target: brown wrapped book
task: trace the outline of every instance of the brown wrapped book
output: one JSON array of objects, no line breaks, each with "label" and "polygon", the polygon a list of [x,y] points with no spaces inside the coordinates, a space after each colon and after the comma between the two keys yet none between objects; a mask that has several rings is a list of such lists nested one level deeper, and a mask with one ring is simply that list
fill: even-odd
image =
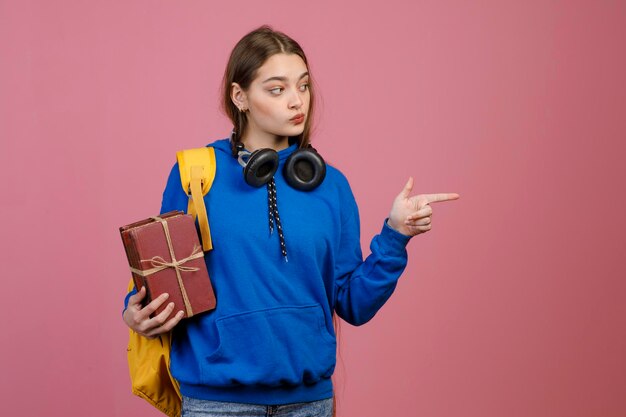
[{"label": "brown wrapped book", "polygon": [[172,316],[182,309],[185,313],[185,318],[214,309],[216,301],[211,282],[209,278],[193,218],[180,211],[172,211],[161,215],[120,227],[121,235],[137,291],[145,285],[147,294],[144,300],[145,305],[163,293],[169,293],[169,298],[152,315],[159,314],[171,302],[175,303]]}]

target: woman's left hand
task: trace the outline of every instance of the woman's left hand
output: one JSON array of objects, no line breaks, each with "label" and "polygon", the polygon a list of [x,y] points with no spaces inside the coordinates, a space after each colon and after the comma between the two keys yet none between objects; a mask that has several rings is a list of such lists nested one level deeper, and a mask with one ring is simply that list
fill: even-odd
[{"label": "woman's left hand", "polygon": [[410,177],[404,188],[394,201],[389,215],[388,226],[405,235],[412,236],[429,231],[432,226],[431,220],[432,216],[432,209],[429,204],[435,202],[454,200],[460,198],[459,194],[453,193],[423,194],[410,197],[414,182],[413,177]]}]

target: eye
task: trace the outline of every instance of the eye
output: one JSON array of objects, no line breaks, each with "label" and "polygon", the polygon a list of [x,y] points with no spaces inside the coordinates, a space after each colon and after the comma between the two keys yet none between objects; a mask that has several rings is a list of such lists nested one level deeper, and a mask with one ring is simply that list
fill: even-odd
[{"label": "eye", "polygon": [[304,92],[305,91],[309,89],[309,84],[305,84],[307,83],[304,84],[300,86],[300,91]]},{"label": "eye", "polygon": [[282,92],[283,88],[281,87],[276,87],[269,90],[271,94],[275,95],[279,95]]}]

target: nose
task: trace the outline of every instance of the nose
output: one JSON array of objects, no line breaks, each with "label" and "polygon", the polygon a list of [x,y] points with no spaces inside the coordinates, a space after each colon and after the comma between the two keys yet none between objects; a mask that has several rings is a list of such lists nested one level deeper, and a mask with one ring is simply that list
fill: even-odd
[{"label": "nose", "polygon": [[298,109],[302,107],[303,103],[302,97],[301,97],[299,92],[296,88],[295,91],[292,92],[289,103],[289,107],[292,109]]}]

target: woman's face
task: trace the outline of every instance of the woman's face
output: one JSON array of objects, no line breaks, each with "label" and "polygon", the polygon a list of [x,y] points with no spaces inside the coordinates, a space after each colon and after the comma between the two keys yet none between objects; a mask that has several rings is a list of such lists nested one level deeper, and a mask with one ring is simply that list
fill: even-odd
[{"label": "woman's face", "polygon": [[[256,78],[252,82],[247,91],[243,92],[243,106],[250,110],[247,114],[248,122],[246,137],[258,137],[265,136],[274,140],[280,137],[297,136],[303,132],[309,109],[310,99],[308,70],[305,63],[298,55],[280,53],[272,56],[258,69]],[[294,120],[297,115],[301,117]]]}]

